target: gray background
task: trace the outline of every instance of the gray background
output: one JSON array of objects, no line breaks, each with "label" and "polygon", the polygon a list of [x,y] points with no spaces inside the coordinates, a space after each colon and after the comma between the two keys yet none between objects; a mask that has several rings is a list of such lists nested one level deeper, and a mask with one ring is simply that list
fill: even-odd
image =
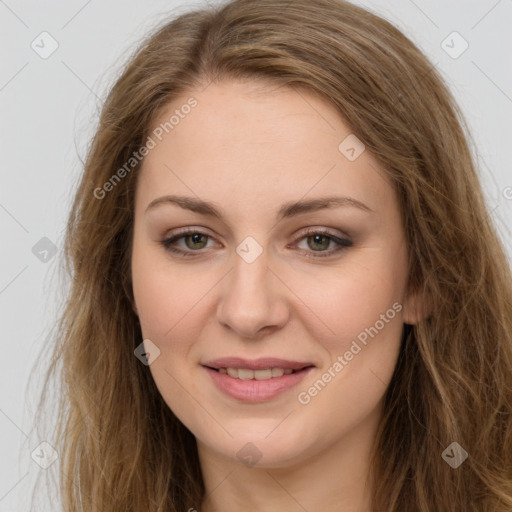
[{"label": "gray background", "polygon": [[[73,188],[79,175],[89,139],[93,133],[102,99],[120,67],[142,36],[170,13],[183,12],[207,2],[111,0],[103,3],[98,0],[46,1],[0,0],[0,25],[1,59],[0,75],[1,143],[0,227],[2,241],[0,255],[0,315],[3,334],[0,379],[0,512],[29,511],[28,497],[39,472],[55,470],[57,463],[48,470],[42,469],[30,456],[43,440],[31,434],[34,417],[34,406],[41,378],[36,371],[32,388],[27,386],[33,366],[38,360],[43,341],[55,319],[58,301],[64,290],[55,278],[61,255],[62,237]],[[512,17],[512,0],[446,1],[395,0],[384,2],[362,0],[354,2],[379,13],[404,31],[427,55],[442,73],[462,107],[476,144],[474,149],[481,170],[484,189],[496,224],[512,261],[512,237],[507,227],[512,219],[512,186],[510,144],[512,109],[512,40],[510,28]],[[57,50],[45,60],[30,46],[39,44],[39,52],[50,49],[50,38],[42,44],[40,34],[45,30],[58,44]],[[441,43],[456,30],[469,43],[469,48],[455,59],[463,43],[452,37],[445,43],[453,47],[448,55]],[[55,244],[56,254],[52,255],[51,244]],[[39,242],[45,236],[52,242]],[[56,510],[55,503],[47,509]]]}]

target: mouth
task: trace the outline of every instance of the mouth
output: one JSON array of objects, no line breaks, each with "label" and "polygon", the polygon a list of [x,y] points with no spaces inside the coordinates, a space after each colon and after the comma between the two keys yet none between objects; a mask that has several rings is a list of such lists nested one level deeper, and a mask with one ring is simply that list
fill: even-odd
[{"label": "mouth", "polygon": [[210,376],[217,389],[232,398],[245,402],[262,402],[270,400],[280,394],[294,387],[309,373],[315,368],[315,364],[307,362],[289,361],[273,358],[264,358],[256,360],[248,360],[236,358],[224,358],[213,361],[206,362],[201,365]]},{"label": "mouth", "polygon": [[278,367],[255,370],[246,368],[220,367],[222,368],[206,367],[212,370],[235,379],[244,380],[254,380],[263,381],[282,377],[284,375],[291,375],[313,367],[313,364],[299,369],[286,368]]}]

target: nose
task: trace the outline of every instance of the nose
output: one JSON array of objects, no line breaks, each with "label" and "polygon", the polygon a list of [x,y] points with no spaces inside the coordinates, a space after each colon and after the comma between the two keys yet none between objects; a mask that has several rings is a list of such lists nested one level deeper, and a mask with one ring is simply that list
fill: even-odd
[{"label": "nose", "polygon": [[290,314],[288,302],[286,298],[286,289],[281,282],[275,275],[275,270],[270,270],[265,250],[254,262],[248,263],[236,254],[234,256],[234,267],[223,282],[222,292],[216,312],[218,321],[226,328],[230,329],[239,337],[250,339],[255,339],[281,328],[287,323]]}]

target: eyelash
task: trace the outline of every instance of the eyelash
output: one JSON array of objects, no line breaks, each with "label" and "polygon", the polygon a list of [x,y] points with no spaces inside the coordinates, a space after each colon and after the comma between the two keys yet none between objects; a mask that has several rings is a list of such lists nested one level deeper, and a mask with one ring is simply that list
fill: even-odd
[{"label": "eyelash", "polygon": [[[341,252],[342,252],[353,245],[352,240],[340,238],[326,230],[318,229],[311,229],[302,235],[298,240],[299,241],[314,235],[321,235],[338,244],[337,248],[326,251],[306,251],[305,256],[311,258],[319,258],[332,256]],[[173,243],[180,239],[190,235],[197,234],[205,236],[209,239],[213,238],[207,234],[197,230],[189,229],[166,239],[161,240],[161,245],[168,251],[182,257],[196,257],[202,250],[202,249],[195,251],[191,250],[185,251],[172,246]]]}]

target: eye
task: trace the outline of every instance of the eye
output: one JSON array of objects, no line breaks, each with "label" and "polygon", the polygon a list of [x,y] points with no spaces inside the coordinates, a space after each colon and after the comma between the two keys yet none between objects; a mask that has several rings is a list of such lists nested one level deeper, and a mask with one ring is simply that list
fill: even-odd
[{"label": "eye", "polygon": [[[187,230],[189,231],[184,231],[169,238],[162,240],[161,244],[169,251],[182,256],[194,256],[194,253],[206,248],[208,241],[211,237],[205,233],[194,230]],[[180,242],[183,242],[180,247]],[[185,246],[182,246],[184,242]]]},{"label": "eye", "polygon": [[[353,242],[347,238],[340,238],[329,231],[316,228],[308,230],[292,247],[296,247],[303,251],[306,257],[318,258],[319,257],[328,257],[340,252],[353,245]],[[212,240],[211,236],[198,230],[188,229],[161,241],[162,246],[167,250],[179,256],[186,257],[192,257],[200,255],[202,250],[212,246],[207,243]],[[307,247],[300,247],[304,242]]]},{"label": "eye", "polygon": [[[307,232],[304,236],[299,239],[299,243],[295,245],[302,250],[306,251],[306,256],[315,258],[318,257],[325,257],[333,255],[353,245],[353,242],[347,238],[341,238],[325,230],[314,229]],[[306,247],[300,247],[300,244],[305,242]]]}]

